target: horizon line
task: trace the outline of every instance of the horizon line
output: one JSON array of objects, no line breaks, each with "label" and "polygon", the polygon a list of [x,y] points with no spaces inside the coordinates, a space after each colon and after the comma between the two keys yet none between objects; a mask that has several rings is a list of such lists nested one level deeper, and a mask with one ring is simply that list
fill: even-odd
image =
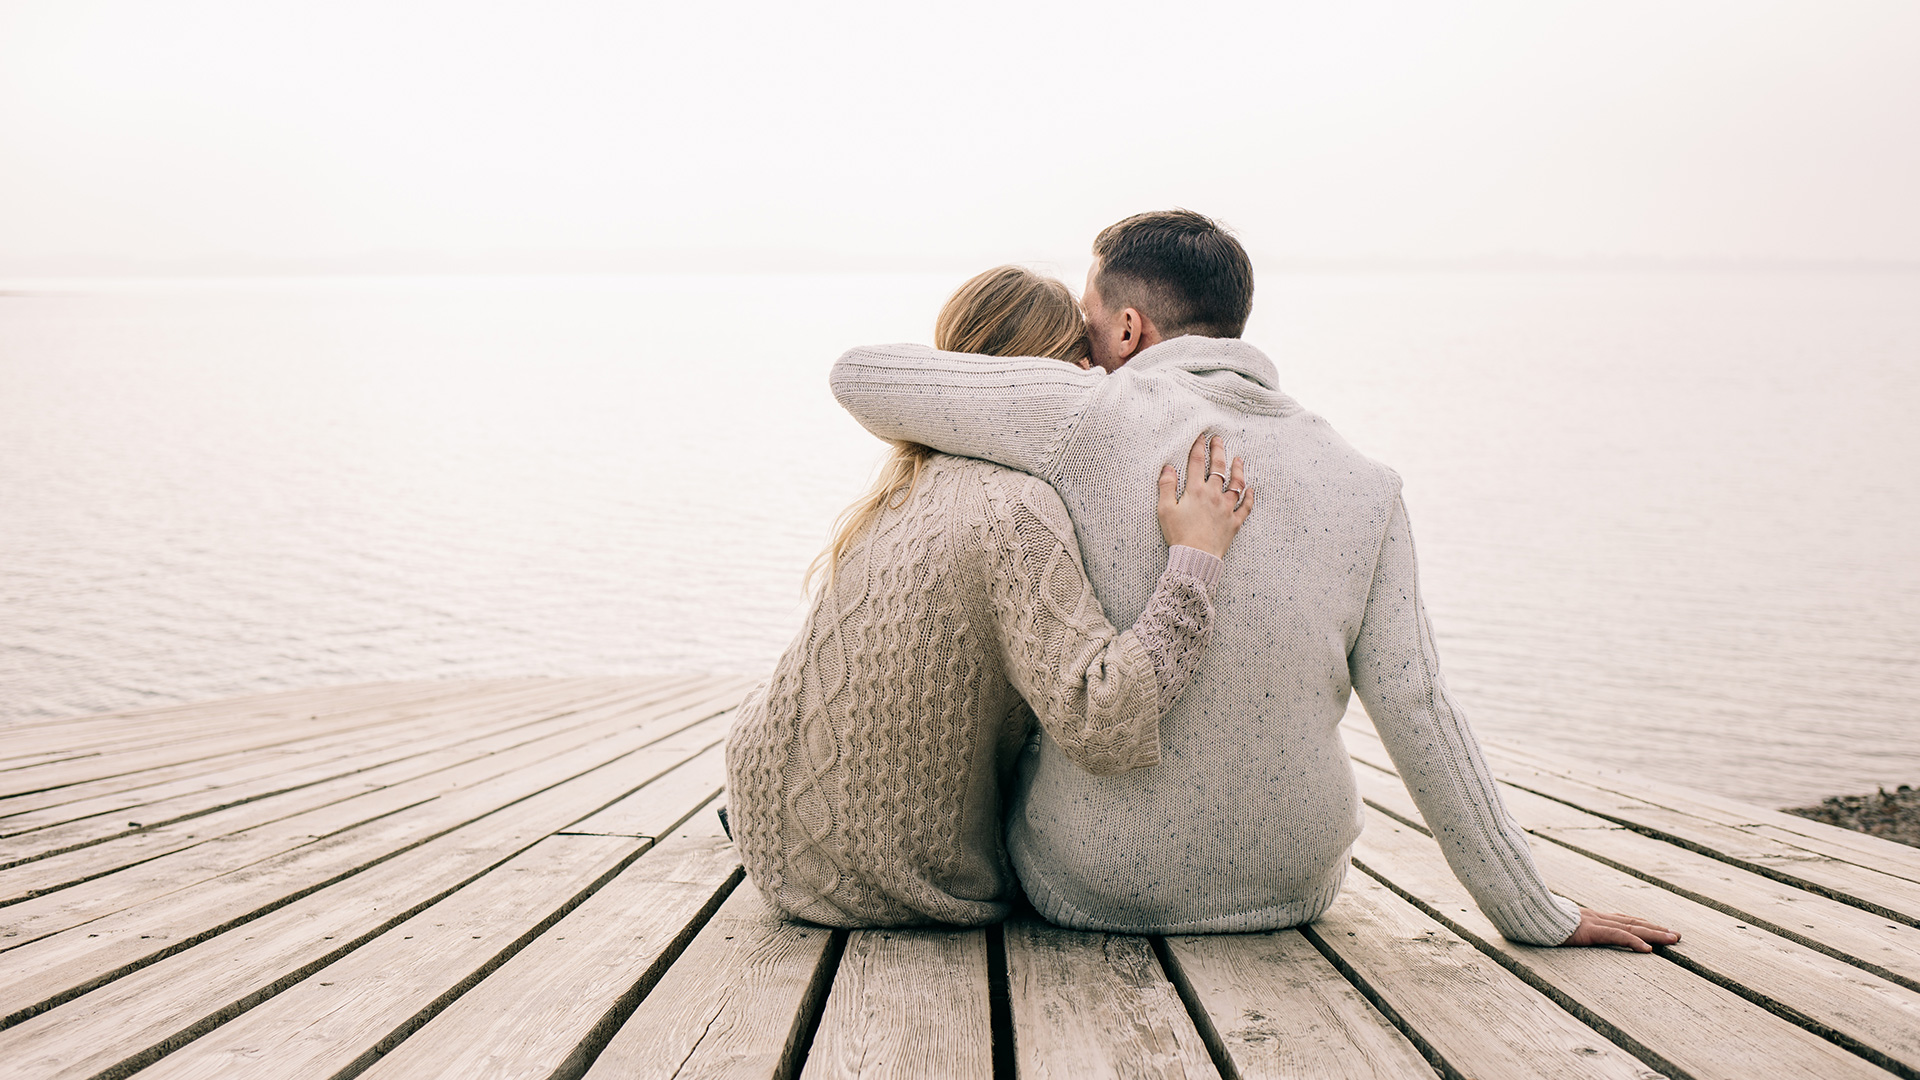
[{"label": "horizon line", "polygon": [[[611,257],[559,252],[523,255],[517,258],[409,256],[247,260],[113,261],[84,268],[71,260],[49,260],[52,266],[0,265],[0,287],[18,287],[30,282],[241,281],[374,279],[525,278],[611,278],[683,276],[811,276],[967,272],[993,260],[967,256],[867,257],[820,253],[761,253],[737,258],[716,252]],[[1385,256],[1253,255],[1256,268],[1269,273],[1516,272],[1649,272],[1900,274],[1920,272],[1920,259],[1753,256],[1679,256],[1636,254],[1564,255],[1516,251],[1460,256]],[[1085,265],[1091,256],[1055,257],[1000,259],[1004,262],[1053,267]]]}]

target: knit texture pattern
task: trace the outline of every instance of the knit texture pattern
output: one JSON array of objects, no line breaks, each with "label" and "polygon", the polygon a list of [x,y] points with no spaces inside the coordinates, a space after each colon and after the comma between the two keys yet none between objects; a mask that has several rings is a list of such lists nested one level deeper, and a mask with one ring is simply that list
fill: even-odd
[{"label": "knit texture pattern", "polygon": [[[1107,621],[1084,572],[1066,508],[1047,483],[988,463],[935,455],[904,504],[884,511],[841,561],[768,683],[745,701],[730,732],[726,753],[732,827],[749,878],[773,904],[794,917],[832,926],[989,923],[1005,917],[1015,882],[1002,839],[1003,789],[1036,719],[1065,761],[1093,773],[1114,774],[1154,764],[1160,755],[1159,720],[1194,672],[1212,629],[1211,590],[1221,561],[1194,548],[1173,548],[1134,629],[1120,633]],[[1151,490],[1153,472],[1133,478]]]},{"label": "knit texture pattern", "polygon": [[1071,927],[1133,933],[1258,931],[1309,922],[1336,897],[1362,824],[1352,769],[1337,728],[1356,691],[1454,871],[1501,933],[1516,941],[1558,945],[1578,926],[1578,908],[1546,890],[1521,831],[1504,809],[1461,708],[1447,690],[1418,590],[1417,564],[1397,475],[1353,450],[1328,424],[1280,391],[1272,361],[1243,341],[1186,336],[1148,347],[1112,375],[1043,359],[974,356],[905,345],[852,350],[834,366],[831,384],[840,403],[873,433],[997,462],[1051,482],[1070,513],[1095,594],[1109,617],[1122,624],[1144,610],[1160,570],[1152,493],[1134,480],[1184,456],[1202,430],[1220,433],[1246,462],[1257,505],[1224,561],[1212,642],[1192,683],[1161,721],[1162,759],[1154,768],[1098,777],[1076,767],[1049,730],[1020,762],[1007,831],[1007,849],[1029,898],[1045,917]]}]

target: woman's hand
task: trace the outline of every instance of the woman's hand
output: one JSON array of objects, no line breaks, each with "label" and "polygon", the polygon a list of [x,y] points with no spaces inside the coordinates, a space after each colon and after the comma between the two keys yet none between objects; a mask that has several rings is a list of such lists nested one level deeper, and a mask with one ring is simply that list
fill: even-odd
[{"label": "woman's hand", "polygon": [[1234,457],[1229,468],[1224,438],[1203,433],[1190,449],[1184,493],[1179,492],[1179,474],[1173,465],[1163,466],[1159,481],[1158,520],[1168,545],[1185,545],[1223,558],[1242,524],[1251,512],[1254,497],[1246,485],[1244,462]]},{"label": "woman's hand", "polygon": [[1651,952],[1654,945],[1673,945],[1681,939],[1679,934],[1636,917],[1615,913],[1603,913],[1580,907],[1580,925],[1561,947],[1619,947],[1638,952]]}]

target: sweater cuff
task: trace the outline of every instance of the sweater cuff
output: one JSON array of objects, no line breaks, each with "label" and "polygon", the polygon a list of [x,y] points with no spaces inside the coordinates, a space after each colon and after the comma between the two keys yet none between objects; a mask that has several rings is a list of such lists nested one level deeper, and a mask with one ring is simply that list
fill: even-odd
[{"label": "sweater cuff", "polygon": [[1166,572],[1183,574],[1197,579],[1210,590],[1218,582],[1223,566],[1223,560],[1205,551],[1182,545],[1172,545],[1169,550]]},{"label": "sweater cuff", "polygon": [[1482,906],[1482,910],[1505,939],[1525,944],[1547,947],[1562,945],[1578,929],[1581,919],[1578,906],[1571,901],[1557,894],[1547,893],[1547,905],[1543,906],[1537,900],[1523,899],[1492,906]]}]

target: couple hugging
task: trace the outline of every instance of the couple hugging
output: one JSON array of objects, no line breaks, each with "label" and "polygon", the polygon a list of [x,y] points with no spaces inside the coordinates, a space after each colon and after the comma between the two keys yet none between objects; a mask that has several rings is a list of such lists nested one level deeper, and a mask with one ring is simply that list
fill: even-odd
[{"label": "couple hugging", "polygon": [[1135,934],[1263,931],[1309,923],[1337,898],[1362,811],[1338,725],[1356,691],[1454,872],[1506,938],[1536,945],[1614,945],[1645,952],[1679,937],[1635,918],[1587,911],[1548,890],[1440,673],[1397,475],[1360,454],[1279,388],[1273,363],[1239,338],[1252,307],[1252,263],[1231,234],[1198,213],[1137,214],[1101,232],[1081,303],[1061,283],[1012,266],[986,272],[961,287],[938,315],[934,348],[906,345],[852,350],[832,370],[835,397],[868,429],[896,444],[873,490],[850,509],[815,570],[822,578],[805,624],[766,685],[743,704],[726,746],[732,830],[750,879],[773,905],[794,918],[836,927],[990,923],[1004,918],[1021,888],[1041,916],[1064,927]]}]

